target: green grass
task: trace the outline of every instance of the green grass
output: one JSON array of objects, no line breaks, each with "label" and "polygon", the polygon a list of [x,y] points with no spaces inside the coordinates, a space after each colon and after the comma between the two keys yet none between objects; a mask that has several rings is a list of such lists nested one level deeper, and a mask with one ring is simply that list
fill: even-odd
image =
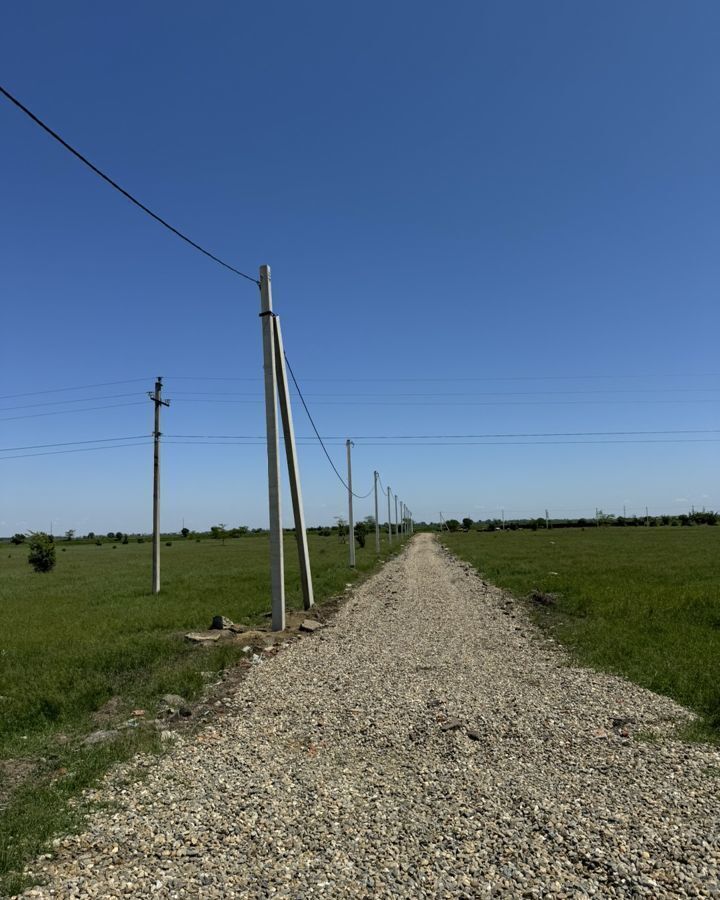
[{"label": "green grass", "polygon": [[702,723],[693,730],[696,737],[720,740],[720,528],[707,527],[677,528],[600,528],[457,534],[443,535],[443,540],[453,552],[473,564],[490,581],[523,598],[535,589],[560,595],[555,605],[536,610],[537,621],[571,649],[580,663],[622,675],[657,692],[674,698],[702,715]]},{"label": "green grass", "polygon": [[[38,853],[49,836],[74,824],[68,802],[114,763],[154,744],[155,737],[143,729],[130,730],[119,743],[81,749],[80,738],[96,728],[91,715],[111,697],[121,697],[126,718],[136,706],[152,712],[164,692],[196,697],[207,682],[207,674],[231,665],[243,652],[238,644],[199,649],[182,639],[186,631],[207,629],[214,614],[222,614],[242,624],[265,623],[270,601],[268,536],[250,536],[226,541],[173,540],[171,547],[162,546],[162,593],[150,595],[151,544],[59,544],[55,572],[35,574],[27,563],[27,548],[2,545],[0,555],[0,892],[12,892],[23,883],[17,874],[26,860]],[[373,536],[358,553],[355,571],[347,566],[348,548],[334,537],[308,536],[316,599],[321,603],[377,565]],[[291,535],[285,539],[287,608],[302,608],[296,544]],[[383,539],[382,559],[399,550],[397,542],[391,549]],[[32,775],[21,780],[16,774],[32,766]]]}]

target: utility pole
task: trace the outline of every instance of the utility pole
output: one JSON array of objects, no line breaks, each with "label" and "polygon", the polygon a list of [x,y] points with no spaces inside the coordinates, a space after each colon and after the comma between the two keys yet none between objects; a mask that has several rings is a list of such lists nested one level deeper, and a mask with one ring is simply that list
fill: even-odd
[{"label": "utility pole", "polygon": [[596,527],[599,527],[599,512],[597,506],[595,510]]},{"label": "utility pole", "polygon": [[649,515],[648,508],[646,505],[646,527],[649,527]]},{"label": "utility pole", "polygon": [[374,473],[374,499],[375,521],[375,537],[376,551],[379,555],[381,549],[380,538],[379,512],[378,503],[378,484],[379,474],[376,470]]},{"label": "utility pole", "polygon": [[276,375],[278,383],[280,411],[284,434],[286,454],[300,570],[304,609],[310,609],[314,604],[314,597],[308,547],[294,428],[289,388],[286,369],[284,348],[279,316],[274,316],[271,320],[274,329]]},{"label": "utility pole", "polygon": [[549,516],[548,511],[549,510],[545,509],[546,529],[547,530],[549,530]]},{"label": "utility pole", "polygon": [[161,435],[160,428],[160,410],[162,406],[169,406],[170,402],[162,399],[162,377],[158,376],[155,385],[155,393],[149,393],[149,397],[154,401],[154,454],[153,477],[153,552],[152,575],[152,593],[157,595],[160,591],[160,439]]},{"label": "utility pole", "polygon": [[277,415],[277,393],[275,348],[270,267],[265,265],[260,267],[261,318],[262,322],[264,383],[267,445],[271,581],[272,631],[283,631],[285,626],[284,553],[281,514],[278,420]]},{"label": "utility pole", "polygon": [[389,485],[387,488],[387,496],[388,518],[388,527],[389,543],[392,544],[393,536],[391,514],[391,489]]},{"label": "utility pole", "polygon": [[398,498],[396,493],[394,496],[395,524],[395,532],[399,537],[398,516]]},{"label": "utility pole", "polygon": [[353,507],[352,475],[351,462],[351,448],[353,444],[349,438],[346,442],[347,456],[348,480],[348,529],[349,545],[350,549],[349,556],[349,565],[354,568],[356,564]]},{"label": "utility pole", "polygon": [[504,509],[501,510],[502,524],[502,529],[504,532],[505,528],[505,513]]}]

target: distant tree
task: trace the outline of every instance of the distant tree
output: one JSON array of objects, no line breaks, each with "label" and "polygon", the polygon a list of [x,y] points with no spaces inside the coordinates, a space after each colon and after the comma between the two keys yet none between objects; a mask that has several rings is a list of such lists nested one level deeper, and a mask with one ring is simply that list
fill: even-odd
[{"label": "distant tree", "polygon": [[190,529],[184,526],[181,530],[182,538],[183,536],[186,540],[190,533]]},{"label": "distant tree", "polygon": [[338,538],[340,542],[344,542],[346,537],[348,533],[348,525],[345,519],[341,517],[337,517],[337,528]]},{"label": "distant tree", "polygon": [[19,545],[25,542],[25,535],[21,533],[17,533],[12,536],[11,541],[14,545]]},{"label": "distant tree", "polygon": [[95,540],[95,545],[98,546],[102,546],[102,540],[100,540],[99,538]]},{"label": "distant tree", "polygon": [[367,515],[363,521],[368,530],[374,530],[375,526],[375,517],[371,515]]},{"label": "distant tree", "polygon": [[96,539],[95,538],[95,534],[93,531],[89,531],[87,535],[87,539],[92,540]]},{"label": "distant tree", "polygon": [[137,537],[137,543],[140,544],[145,542],[145,537],[141,535]]},{"label": "distant tree", "polygon": [[117,541],[121,541],[123,536],[123,532],[119,531],[115,533],[114,537]]},{"label": "distant tree", "polygon": [[447,519],[446,524],[449,531],[454,532],[458,531],[460,527],[460,521],[456,519]]},{"label": "distant tree", "polygon": [[115,533],[111,531],[107,533],[107,538],[111,540],[114,539],[115,535]]},{"label": "distant tree", "polygon": [[32,532],[30,536],[28,562],[36,572],[50,572],[55,565],[56,559],[56,553],[54,541],[51,536],[43,532]]},{"label": "distant tree", "polygon": [[462,521],[462,526],[467,532],[471,529],[474,523],[472,519],[468,517],[464,517]]},{"label": "distant tree", "polygon": [[65,533],[65,538],[68,542],[72,541],[75,535],[75,530],[73,529],[68,529]]},{"label": "distant tree", "polygon": [[210,528],[211,536],[214,539],[221,539],[223,546],[227,535],[227,527],[225,523],[221,523],[217,525]]},{"label": "distant tree", "polygon": [[127,534],[123,534],[122,541],[121,543],[125,545],[129,543],[129,539]]}]

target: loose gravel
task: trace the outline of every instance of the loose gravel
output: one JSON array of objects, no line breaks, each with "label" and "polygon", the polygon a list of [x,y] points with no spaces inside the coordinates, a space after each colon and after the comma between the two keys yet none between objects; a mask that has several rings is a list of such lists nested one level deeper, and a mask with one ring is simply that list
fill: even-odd
[{"label": "loose gravel", "polygon": [[[720,848],[717,795],[720,755],[713,747],[685,744],[670,738],[671,724],[691,715],[676,704],[618,678],[571,666],[563,651],[539,634],[521,607],[423,534],[415,537],[407,550],[354,592],[328,626],[254,667],[226,705],[229,712],[197,733],[179,738],[161,760],[118,769],[91,798],[117,805],[91,814],[85,833],[57,841],[53,858],[34,865],[47,884],[25,892],[28,897],[306,898],[585,897],[708,897],[720,894]],[[145,764],[149,774],[140,781],[136,773]]]}]

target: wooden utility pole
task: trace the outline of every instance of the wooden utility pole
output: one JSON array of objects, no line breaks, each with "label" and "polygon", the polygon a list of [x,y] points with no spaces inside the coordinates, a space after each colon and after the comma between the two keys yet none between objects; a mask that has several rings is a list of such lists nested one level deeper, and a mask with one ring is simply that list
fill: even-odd
[{"label": "wooden utility pole", "polygon": [[374,473],[374,499],[375,521],[375,537],[376,551],[379,555],[381,549],[380,538],[379,512],[378,499],[378,484],[379,474],[376,470]]},{"label": "wooden utility pole", "polygon": [[267,448],[269,510],[272,622],[272,631],[283,631],[285,626],[284,554],[281,515],[278,424],[277,417],[277,375],[272,305],[271,275],[269,266],[263,264],[260,268],[261,317],[262,321]]},{"label": "wooden utility pole", "polygon": [[162,406],[170,406],[170,401],[162,399],[162,377],[158,376],[155,385],[155,392],[149,394],[154,404],[154,454],[153,477],[153,552],[152,575],[152,593],[157,595],[160,591],[160,439],[161,435],[160,428],[160,410]]},{"label": "wooden utility pole", "polygon": [[299,560],[304,609],[310,609],[314,604],[314,596],[305,523],[304,512],[291,406],[280,320],[278,316],[271,317],[274,332],[276,373],[278,384],[281,416],[283,427],[296,537]]},{"label": "wooden utility pole", "polygon": [[351,448],[353,444],[349,438],[346,442],[347,456],[348,492],[348,527],[349,549],[349,563],[350,567],[355,567],[356,563],[353,506],[352,475],[351,460]]}]

